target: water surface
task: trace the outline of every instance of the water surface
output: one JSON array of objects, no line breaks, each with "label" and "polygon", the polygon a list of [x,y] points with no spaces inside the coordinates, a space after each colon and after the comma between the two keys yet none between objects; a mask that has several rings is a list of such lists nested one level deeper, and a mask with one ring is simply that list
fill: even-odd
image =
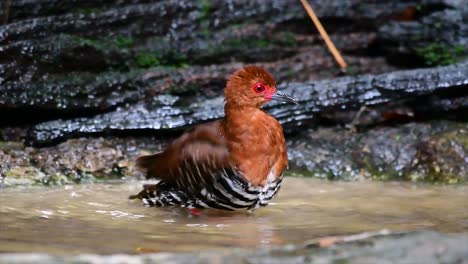
[{"label": "water surface", "polygon": [[137,182],[127,183],[76,185],[53,188],[42,188],[36,187],[0,190],[0,252],[41,252],[55,254],[97,253],[102,254],[147,252],[187,251],[234,248],[262,248],[291,243],[298,243],[321,236],[349,234],[386,228],[397,231],[428,229],[446,232],[468,232],[468,186],[435,186],[398,183],[360,182],[331,182],[302,178],[286,178],[279,194],[268,207],[260,209],[253,214],[245,213],[233,213],[205,210],[200,217],[192,216],[184,209],[160,209],[143,207],[140,202],[127,200],[128,195],[138,193],[142,184]]}]

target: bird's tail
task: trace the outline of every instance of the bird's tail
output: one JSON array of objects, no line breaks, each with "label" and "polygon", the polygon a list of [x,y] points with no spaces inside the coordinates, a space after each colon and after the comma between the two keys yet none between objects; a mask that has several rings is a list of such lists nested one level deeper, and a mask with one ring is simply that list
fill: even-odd
[{"label": "bird's tail", "polygon": [[129,196],[129,199],[138,199],[142,200],[143,204],[147,206],[153,207],[154,206],[158,207],[183,204],[185,202],[189,199],[185,193],[181,191],[177,190],[171,188],[167,189],[168,186],[163,182],[156,184],[147,184],[143,185],[143,190],[137,194]]},{"label": "bird's tail", "polygon": [[138,194],[129,196],[129,199],[138,199],[143,200],[150,199],[155,197],[155,193],[157,189],[157,184],[147,184],[143,185],[143,190],[138,193]]},{"label": "bird's tail", "polygon": [[141,171],[145,173],[146,173],[146,177],[147,179],[152,178],[158,178],[160,179],[164,177],[166,173],[165,173],[167,165],[167,159],[165,154],[163,153],[158,153],[151,155],[141,156],[136,159],[136,167]]},{"label": "bird's tail", "polygon": [[136,160],[136,165],[138,169],[145,171],[147,171],[153,167],[153,165],[159,163],[159,162],[163,155],[162,154],[164,153],[157,153],[157,154],[142,156],[138,157]]}]

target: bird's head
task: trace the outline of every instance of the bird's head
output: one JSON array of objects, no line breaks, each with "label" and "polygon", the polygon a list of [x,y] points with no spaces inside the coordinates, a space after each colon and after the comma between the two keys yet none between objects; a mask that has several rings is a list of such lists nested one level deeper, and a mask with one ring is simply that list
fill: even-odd
[{"label": "bird's head", "polygon": [[256,66],[246,66],[231,75],[227,83],[225,90],[225,101],[227,105],[243,107],[261,107],[264,103],[273,100],[298,104],[295,99],[281,92],[276,89],[276,82],[273,76],[264,69]]}]

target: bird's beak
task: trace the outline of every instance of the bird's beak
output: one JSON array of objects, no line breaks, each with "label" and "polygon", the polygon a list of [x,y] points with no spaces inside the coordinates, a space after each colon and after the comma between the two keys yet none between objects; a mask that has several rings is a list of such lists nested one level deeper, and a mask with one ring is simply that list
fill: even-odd
[{"label": "bird's beak", "polygon": [[289,103],[298,104],[298,103],[295,99],[288,95],[277,90],[276,91],[271,97],[271,100],[283,102]]}]

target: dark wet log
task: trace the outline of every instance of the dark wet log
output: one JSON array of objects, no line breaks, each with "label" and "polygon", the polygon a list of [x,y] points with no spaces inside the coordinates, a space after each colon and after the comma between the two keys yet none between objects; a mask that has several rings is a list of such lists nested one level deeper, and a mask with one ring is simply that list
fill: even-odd
[{"label": "dark wet log", "polygon": [[[45,16],[58,15],[68,13],[90,13],[105,9],[112,7],[122,6],[131,4],[152,2],[152,0],[124,0],[126,1],[118,0],[71,0],[67,1],[55,0],[43,0],[39,1],[35,0],[12,0],[9,6],[9,17],[8,22],[11,22],[24,19]],[[4,17],[7,11],[6,6],[6,1],[2,1],[0,4],[0,16]]]},{"label": "dark wet log", "polygon": [[[98,75],[86,74],[57,79],[52,81],[34,82],[22,84],[6,85],[0,88],[3,92],[0,96],[0,109],[4,114],[0,120],[0,125],[20,124],[27,120],[36,122],[46,119],[51,119],[63,117],[84,116],[91,116],[99,113],[111,111],[118,107],[130,103],[134,103],[162,93],[180,95],[200,96],[201,95],[214,97],[222,93],[222,89],[226,81],[226,77],[241,66],[235,64],[226,66],[208,67],[194,67],[183,69],[162,68],[149,70],[141,69],[126,73],[109,72]],[[198,87],[205,87],[200,91]]]},{"label": "dark wet log", "polygon": [[[243,65],[239,63],[229,63],[215,66],[195,66],[180,68],[161,67],[150,69],[135,69],[129,72],[103,72],[98,74],[90,73],[72,73],[67,76],[53,78],[49,80],[32,82],[8,83],[0,86],[0,109],[5,115],[0,121],[0,125],[34,123],[41,121],[82,116],[87,116],[110,111],[120,106],[150,98],[159,94],[168,94],[179,95],[185,98],[195,96],[205,96],[212,97],[221,95],[227,77]],[[296,56],[275,62],[260,64],[273,72],[277,79],[283,81],[331,78],[336,75],[336,71],[330,70],[333,66],[333,59],[321,48],[307,49]],[[359,68],[358,72],[377,73],[393,70],[393,68],[388,66],[383,58],[363,58],[346,56],[347,61]],[[310,53],[321,56],[326,59],[310,60]],[[79,64],[75,59],[74,64],[84,68],[87,64]]]},{"label": "dark wet log", "polygon": [[419,18],[412,21],[395,21],[381,27],[378,31],[377,38],[378,46],[386,54],[389,60],[398,65],[425,65],[429,66],[450,64],[468,55],[468,5],[465,4],[455,9],[445,9]]},{"label": "dark wet log", "polygon": [[[441,8],[455,4],[450,1],[438,0],[410,1],[399,0],[388,3],[378,1],[361,3],[350,0],[315,0],[311,2],[317,14],[326,19],[361,20],[366,19],[376,22],[380,22],[396,15],[402,16],[401,12],[408,13],[405,10],[408,6],[431,10],[435,8]],[[66,2],[59,0],[44,0],[40,1],[30,0],[15,0],[10,3],[8,23],[31,18],[58,15],[70,13],[79,14],[85,14],[98,13],[113,8],[141,4],[150,4],[153,2],[163,2],[175,5],[186,6],[194,1],[171,1],[165,0],[161,1],[149,0],[129,0],[125,1],[117,0],[71,0]],[[256,7],[260,10],[267,10],[272,7],[275,8],[291,8],[301,11],[302,9],[299,3],[292,0],[244,1],[246,0],[234,1],[228,4],[224,1],[218,0],[210,1],[211,5],[205,3],[206,7],[210,7],[215,10],[222,6],[227,7],[233,11],[235,7],[242,6],[248,6],[251,15],[256,13],[252,7]],[[0,4],[0,16],[3,18],[7,12],[6,6],[3,0]],[[240,12],[236,12],[235,16],[243,16],[247,14]],[[371,27],[375,25],[362,25],[361,26]]]},{"label": "dark wet log", "polygon": [[[269,68],[282,80],[299,80],[332,77],[334,64],[299,3],[293,0],[249,1],[207,1],[156,1],[142,0],[120,1],[115,0],[105,1],[67,1],[47,0],[41,1],[19,0],[11,2],[8,23],[0,26],[0,110],[25,119],[33,112],[41,120],[65,117],[87,116],[110,110],[129,102],[134,102],[145,98],[145,94],[153,95],[163,91],[159,86],[168,79],[191,84],[191,90],[207,87],[194,84],[192,76],[183,70],[188,66],[237,62],[252,63],[270,63]],[[377,2],[373,3],[361,3],[337,0],[327,1],[318,0],[313,2],[314,8],[341,49],[352,54],[367,49],[368,44],[373,41],[376,29],[408,8],[418,6],[426,10],[450,8],[449,4],[442,0]],[[374,62],[372,58],[348,57],[344,54],[347,61],[357,69],[357,73],[378,73],[391,69],[380,61]],[[145,68],[164,67],[165,78],[147,81]],[[0,18],[6,15],[5,1],[0,1]],[[217,69],[205,68],[202,75],[214,75]],[[114,82],[110,80],[111,76],[119,79]],[[219,78],[209,82],[220,83]]]},{"label": "dark wet log", "polygon": [[[398,103],[410,108],[414,106],[432,103],[434,105],[451,105],[451,102],[458,102],[455,109],[440,108],[439,112],[453,111],[464,112],[468,108],[465,99],[468,95],[468,62],[462,64],[436,68],[394,72],[386,74],[349,77],[314,82],[282,84],[279,88],[289,93],[299,101],[300,105],[270,104],[265,109],[275,115],[286,128],[306,125],[320,120],[320,114],[347,109],[354,111],[363,106],[383,106]],[[210,121],[222,117],[223,113],[223,101],[221,97],[210,100],[202,100],[186,105],[177,97],[167,96],[159,96],[153,101],[121,108],[114,112],[98,115],[92,118],[81,118],[69,120],[59,120],[40,124],[31,129],[28,143],[36,145],[46,145],[64,140],[68,138],[95,135],[149,133],[154,134],[160,132],[177,131],[199,123]],[[439,111],[429,106],[434,112]]]},{"label": "dark wet log", "polygon": [[[21,20],[0,26],[0,80],[0,84],[42,81],[72,72],[89,72],[93,73],[112,70],[125,71],[140,67],[163,66],[179,67],[189,63],[203,62],[204,64],[235,59],[249,58],[256,60],[265,58],[269,60],[294,54],[291,50],[278,48],[294,44],[293,37],[285,38],[273,37],[270,42],[269,33],[265,33],[262,37],[253,37],[259,33],[258,26],[245,34],[234,28],[249,21],[245,24],[268,23],[267,18],[276,18],[270,23],[273,25],[296,16],[301,11],[300,6],[293,5],[288,9],[288,1],[278,1],[273,5],[264,1],[228,4],[222,1],[206,6],[201,2],[193,1],[160,1],[153,3],[146,1],[137,1],[113,6],[108,6],[88,12],[69,10],[68,13]],[[87,8],[86,2],[82,8]]]},{"label": "dark wet log", "polygon": [[[138,66],[137,60],[152,51],[163,65],[171,65],[184,63],[207,64],[238,60],[250,62],[255,61],[269,61],[293,55],[298,44],[293,33],[297,31],[311,33],[315,32],[299,3],[292,1],[239,1],[229,4],[224,1],[217,1],[207,6],[195,1],[162,1],[155,3],[148,1],[133,1],[129,2],[111,1],[100,6],[100,1],[72,1],[58,4],[56,0],[47,0],[40,3],[32,1],[14,1],[10,9],[11,15],[15,17],[15,12],[31,12],[31,18],[15,21],[0,27],[0,83],[15,82],[42,81],[58,74],[81,71],[93,73],[113,69],[121,70]],[[318,1],[313,5],[324,21],[330,20],[328,30],[332,32],[367,31],[363,28],[377,26],[407,6],[416,4],[411,2],[397,3],[358,4],[351,1]],[[349,41],[340,41],[342,47],[349,47]],[[343,30],[345,26],[357,27],[352,30]],[[427,5],[441,2],[440,1],[428,1]],[[161,18],[164,23],[160,23],[155,17]]]}]

